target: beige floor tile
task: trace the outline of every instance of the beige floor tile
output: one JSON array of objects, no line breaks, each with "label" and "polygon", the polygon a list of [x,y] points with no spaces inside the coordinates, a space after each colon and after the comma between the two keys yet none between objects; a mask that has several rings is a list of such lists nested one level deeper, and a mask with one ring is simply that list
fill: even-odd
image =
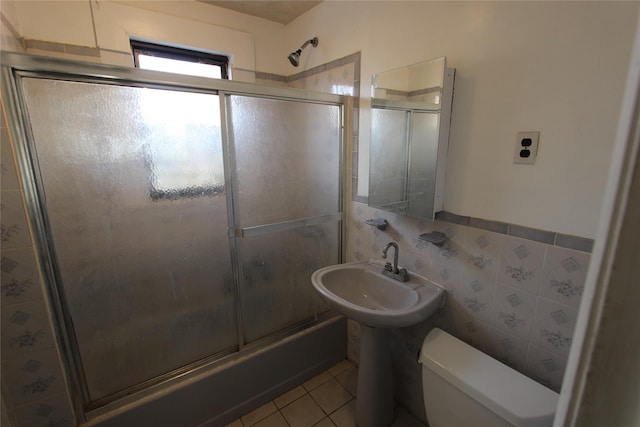
[{"label": "beige floor tile", "polygon": [[279,398],[274,399],[274,403],[275,403],[277,407],[281,409],[287,405],[305,394],[306,394],[306,390],[301,386],[299,386],[292,389],[278,397]]},{"label": "beige floor tile", "polygon": [[258,408],[242,417],[241,418],[244,427],[252,426],[261,420],[265,418],[278,410],[273,402],[268,402],[268,403]]},{"label": "beige floor tile", "polygon": [[342,361],[333,366],[329,369],[329,373],[334,376],[336,376],[342,372],[350,368],[355,366],[352,362],[347,359],[346,359]]},{"label": "beige floor tile", "polygon": [[331,421],[329,417],[325,417],[323,420],[318,423],[313,426],[315,427],[335,427],[335,424]]},{"label": "beige floor tile", "polygon": [[237,420],[236,420],[231,423],[226,425],[225,427],[244,427],[240,419],[239,419]]},{"label": "beige floor tile", "polygon": [[320,406],[326,414],[330,414],[342,406],[353,398],[352,396],[336,379],[332,378],[319,386],[310,392],[309,393]]},{"label": "beige floor tile", "polygon": [[328,371],[324,371],[324,372],[309,380],[303,384],[303,386],[307,391],[311,391],[312,390],[323,383],[332,378],[332,376]]},{"label": "beige floor tile", "polygon": [[355,420],[355,400],[352,400],[329,416],[337,427],[356,427]]},{"label": "beige floor tile", "polygon": [[284,418],[280,412],[275,412],[257,423],[252,427],[289,427],[289,425]]},{"label": "beige floor tile", "polygon": [[354,366],[342,372],[335,377],[341,385],[355,397],[357,393],[357,383],[358,371],[357,367]]},{"label": "beige floor tile", "polygon": [[307,394],[283,408],[281,411],[287,421],[291,427],[309,427],[322,420],[325,416],[324,412],[313,399],[310,395]]}]

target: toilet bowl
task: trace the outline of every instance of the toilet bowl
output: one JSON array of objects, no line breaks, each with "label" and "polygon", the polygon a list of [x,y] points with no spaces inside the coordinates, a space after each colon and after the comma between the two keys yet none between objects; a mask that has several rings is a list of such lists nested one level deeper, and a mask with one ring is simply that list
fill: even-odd
[{"label": "toilet bowl", "polygon": [[419,359],[422,366],[422,378],[426,416],[430,427],[551,427],[558,402],[558,394],[461,341],[446,332],[436,328],[429,333],[423,343]]}]

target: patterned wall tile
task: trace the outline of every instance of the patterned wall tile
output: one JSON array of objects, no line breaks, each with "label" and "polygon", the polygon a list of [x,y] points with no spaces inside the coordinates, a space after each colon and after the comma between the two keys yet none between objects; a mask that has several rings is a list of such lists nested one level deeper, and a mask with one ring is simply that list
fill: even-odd
[{"label": "patterned wall tile", "polygon": [[525,365],[528,346],[528,340],[522,339],[503,330],[495,328],[491,326],[487,328],[488,332],[487,348],[486,350],[489,355],[507,365],[521,372],[523,371]]},{"label": "patterned wall tile", "polygon": [[9,135],[6,128],[0,128],[0,143],[1,149],[0,156],[0,181],[2,190],[17,190],[19,187],[19,183],[9,141]]},{"label": "patterned wall tile", "polygon": [[588,253],[581,252],[558,247],[548,247],[545,260],[544,273],[540,289],[540,295],[557,302],[576,308],[579,306],[585,283],[590,256]]},{"label": "patterned wall tile", "polygon": [[537,294],[539,289],[542,272],[545,249],[546,245],[528,240],[505,236],[501,252],[500,263],[498,270],[497,280],[502,283],[511,285],[533,294]]},{"label": "patterned wall tile", "polygon": [[531,343],[539,347],[565,358],[567,357],[570,349],[578,311],[576,309],[539,297],[537,303],[531,335]]},{"label": "patterned wall tile", "polygon": [[455,309],[453,306],[448,306],[441,310],[441,325],[442,329],[470,345],[483,351],[488,347],[488,340],[489,334],[486,322],[481,321],[479,317],[468,311]]},{"label": "patterned wall tile", "polygon": [[436,283],[446,288],[447,292],[447,298],[452,298],[452,295],[456,292],[460,279],[460,274],[459,270],[451,266],[449,266],[432,261],[425,276]]},{"label": "patterned wall tile", "polygon": [[49,427],[71,427],[76,425],[75,418],[71,410],[70,404],[65,394],[57,394],[44,399],[31,402],[19,406],[15,408],[17,420],[20,426]]},{"label": "patterned wall tile", "polygon": [[42,350],[54,346],[54,338],[49,325],[49,317],[43,300],[24,303],[12,305],[3,307],[1,317],[2,321],[1,328],[2,359],[5,360],[27,354],[37,350]]},{"label": "patterned wall tile", "polygon": [[2,362],[3,380],[11,397],[12,403],[15,407],[30,402],[44,399],[51,396],[65,392],[65,386],[57,354],[53,348],[45,351],[39,351],[11,359]]},{"label": "patterned wall tile", "polygon": [[1,255],[0,266],[1,277],[0,286],[0,301],[3,306],[41,299],[43,295],[40,284],[39,275],[36,265],[36,261],[31,247],[11,250],[3,250]]},{"label": "patterned wall tile", "polygon": [[486,277],[490,280],[494,280],[498,268],[500,251],[503,236],[499,234],[485,230],[473,228],[466,228],[464,235],[464,247],[466,256],[463,260],[468,270],[474,274]]},{"label": "patterned wall tile", "polygon": [[465,259],[466,254],[464,250],[464,227],[440,221],[436,221],[433,228],[429,231],[438,231],[443,233],[446,235],[447,239],[442,246],[434,246],[432,249],[432,258],[436,263],[452,266],[459,266],[459,263]]},{"label": "patterned wall tile", "polygon": [[561,388],[562,382],[567,361],[562,357],[547,351],[534,345],[529,345],[524,371],[525,375],[530,377],[549,388],[559,393]]},{"label": "patterned wall tile", "polygon": [[524,341],[528,341],[532,325],[536,302],[536,297],[523,291],[511,286],[497,284],[494,296],[494,304],[492,312],[491,324],[495,327],[514,336]]},{"label": "patterned wall tile", "polygon": [[493,307],[493,298],[495,283],[488,279],[481,276],[470,274],[466,271],[461,271],[457,287],[450,300],[452,304],[456,303],[455,308],[458,310],[467,312],[479,320],[489,323]]},{"label": "patterned wall tile", "polygon": [[19,191],[10,190],[6,191],[3,190],[1,194],[2,198],[0,206],[1,216],[1,243],[3,249],[9,249],[29,246],[31,243],[30,236],[24,211],[21,195]]}]

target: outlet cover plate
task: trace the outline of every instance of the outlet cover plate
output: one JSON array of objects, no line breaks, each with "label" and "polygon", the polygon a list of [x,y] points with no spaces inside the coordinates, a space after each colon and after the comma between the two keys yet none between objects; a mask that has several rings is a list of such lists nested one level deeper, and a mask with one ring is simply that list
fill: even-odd
[{"label": "outlet cover plate", "polygon": [[518,132],[517,135],[514,157],[514,164],[534,164],[537,156],[540,132],[538,131],[526,131],[522,132]]}]

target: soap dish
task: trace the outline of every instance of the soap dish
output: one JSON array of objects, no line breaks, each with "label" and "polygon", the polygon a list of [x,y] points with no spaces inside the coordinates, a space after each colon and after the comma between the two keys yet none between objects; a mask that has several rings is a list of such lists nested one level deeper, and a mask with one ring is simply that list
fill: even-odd
[{"label": "soap dish", "polygon": [[426,233],[419,235],[419,239],[425,241],[429,242],[437,246],[442,246],[447,239],[445,234],[441,232],[435,231],[430,233]]},{"label": "soap dish", "polygon": [[377,218],[375,219],[369,219],[365,221],[368,224],[377,227],[379,230],[384,231],[388,225],[388,221],[386,219],[382,218]]}]

